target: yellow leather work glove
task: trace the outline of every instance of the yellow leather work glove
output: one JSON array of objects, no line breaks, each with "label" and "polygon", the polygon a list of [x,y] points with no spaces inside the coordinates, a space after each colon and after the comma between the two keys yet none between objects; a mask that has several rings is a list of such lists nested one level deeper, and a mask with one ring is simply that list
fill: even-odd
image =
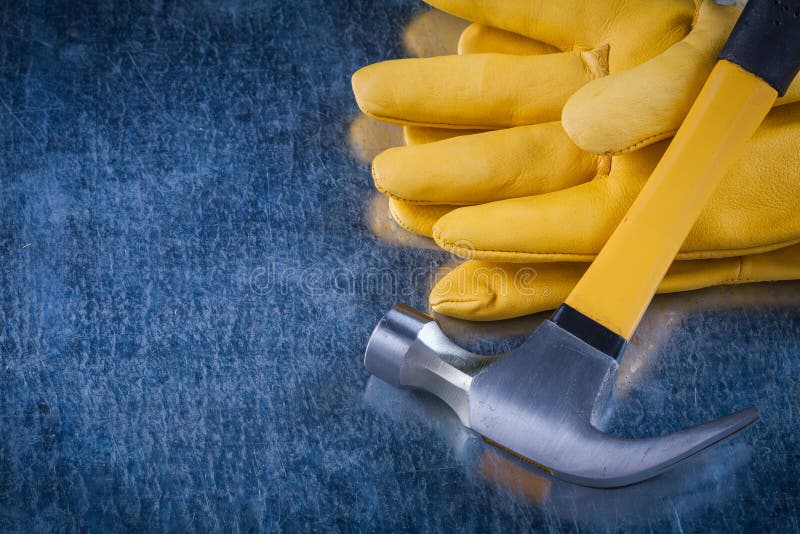
[{"label": "yellow leather work glove", "polygon": [[[433,233],[438,245],[468,260],[436,284],[429,299],[435,312],[475,320],[491,320],[514,317],[558,307],[622,218],[660,158],[668,141],[612,158],[601,157],[578,150],[556,122],[528,127],[527,142],[518,146],[503,139],[512,130],[501,130],[394,149],[383,153],[405,172],[422,167],[437,180],[382,182],[382,188],[394,197],[475,204],[455,209],[437,206],[447,212],[434,224]],[[800,103],[774,108],[715,193],[678,254],[677,261],[658,290],[664,292],[688,290],[714,285],[800,278],[800,220],[800,185],[797,180],[800,168]],[[391,206],[395,219],[419,221],[413,212],[430,206],[403,202]],[[486,175],[470,161],[464,165],[458,154],[482,153],[495,174]],[[492,202],[509,190],[513,198]]]},{"label": "yellow leather work glove", "polygon": [[[433,6],[476,23],[462,34],[461,49],[466,55],[394,60],[371,65],[355,72],[352,82],[358,104],[367,115],[380,120],[416,126],[465,129],[494,129],[562,120],[565,130],[583,150],[600,154],[619,154],[673,136],[716,61],[717,56],[741,10],[737,7],[718,5],[709,0],[515,0],[492,3],[476,0],[427,0]],[[800,83],[795,82],[778,104],[799,100]]]},{"label": "yellow leather work glove", "polygon": [[[413,210],[429,208],[425,201],[475,204],[460,208],[444,207],[445,215],[433,226],[437,244],[465,258],[477,258],[458,267],[436,285],[429,298],[435,312],[472,320],[492,320],[514,317],[558,307],[586,268],[587,263],[601,248],[649,176],[667,144],[666,140],[638,151],[608,158],[583,152],[574,145],[556,122],[526,127],[528,134],[519,146],[503,139],[511,130],[482,133],[394,149],[383,154],[398,167],[397,181],[379,182],[388,194],[424,204],[398,203],[392,206],[396,219],[418,221]],[[696,260],[676,262],[658,291],[683,291],[711,285],[800,278],[800,245],[790,246],[800,241],[800,186],[797,182],[800,163],[800,103],[774,108],[717,191],[686,241],[679,258]],[[458,155],[479,152],[495,174],[489,174]],[[403,176],[415,176],[415,168],[437,180],[403,180]],[[490,202],[508,193],[514,198]],[[411,142],[430,139],[418,137]]]},{"label": "yellow leather work glove", "polygon": [[[374,172],[378,188],[390,195],[393,217],[409,230],[429,235],[435,221],[458,205],[468,205],[547,193],[552,194],[521,200],[514,209],[510,201],[497,212],[462,209],[441,221],[438,243],[466,257],[488,258],[502,263],[468,262],[441,281],[430,295],[434,311],[465,318],[486,320],[512,317],[555,307],[561,302],[585,268],[585,264],[515,264],[507,262],[587,261],[597,252],[649,174],[664,147],[651,148],[641,154],[611,159],[586,153],[571,143],[558,122],[469,136],[427,146],[391,150],[375,159]],[[690,289],[722,283],[795,278],[798,254],[789,249],[778,253],[726,260],[676,263],[661,288],[662,292]],[[750,227],[750,234],[739,241],[732,227],[714,237],[715,225],[726,221],[725,207],[708,218],[707,232],[699,231],[701,248],[683,254],[688,258],[723,257],[773,248],[798,240],[794,237],[773,242],[757,239],[758,225],[751,225],[752,215],[741,218],[740,227]],[[551,53],[553,47],[489,27],[473,24],[461,37],[462,52],[501,51],[522,54]],[[409,62],[398,69],[391,61],[370,74],[371,67],[361,71],[367,82],[354,78],[354,90],[386,87],[395,89],[414,78]],[[370,100],[359,99],[360,107],[375,117],[413,124],[458,127],[497,128],[507,124],[492,121],[491,110],[485,114],[486,122],[418,120],[426,111],[415,120],[399,119],[415,97],[394,108],[402,113],[391,116],[370,112]],[[737,181],[759,171],[758,164],[770,171],[769,136],[753,152],[767,153],[766,157],[752,156],[745,172],[733,178],[728,207],[736,206]],[[447,138],[457,133],[433,128],[406,127],[406,140],[413,144]],[[787,189],[784,185],[768,185],[762,196],[745,194],[742,203],[754,200],[772,202],[768,195]],[[670,111],[687,99],[655,99],[644,109],[655,110],[661,103]],[[479,91],[491,92],[491,83],[516,91],[504,78],[491,75]],[[478,98],[459,103],[467,116],[481,112]],[[628,134],[632,131],[618,126],[631,118],[631,104],[618,106],[627,119],[619,121],[616,132]],[[494,247],[501,237],[490,234],[500,233],[514,243],[510,248]],[[529,204],[538,211],[532,218],[518,217],[516,212],[525,212]],[[700,13],[691,35],[703,37]],[[712,5],[705,10],[717,16],[729,9]],[[444,90],[438,87],[433,98],[448,103]],[[680,73],[661,73],[664,79],[681,81]],[[658,121],[639,121],[653,132]],[[693,39],[688,39],[667,51],[680,50]],[[742,184],[745,191],[761,186],[763,179],[757,184]],[[725,242],[734,248],[702,249],[707,245],[718,247]],[[567,62],[563,54],[555,54],[547,59]],[[586,116],[606,120],[603,111]],[[470,227],[463,233],[458,229],[463,221]],[[514,285],[520,281],[533,283],[532,287]],[[708,55],[710,67],[717,52]],[[431,88],[415,81],[411,86]],[[794,217],[786,225],[797,227]],[[516,57],[516,61],[541,59]],[[606,153],[616,152],[605,148],[596,151]],[[399,77],[386,85],[391,76]]]},{"label": "yellow leather work glove", "polygon": [[[614,153],[622,135],[625,152],[669,136],[675,130],[714,63],[718,52],[741,8],[683,0],[572,0],[558,3],[557,9],[542,0],[514,0],[486,9],[473,0],[432,0],[433,4],[468,19],[486,21],[522,32],[515,33],[475,23],[462,32],[459,49],[472,56],[451,56],[391,61],[366,67],[353,75],[353,88],[360,107],[373,118],[404,123],[407,141],[418,142],[474,132],[468,126],[485,129],[515,124],[533,124],[544,118],[558,119],[562,103],[569,98],[565,116],[573,116],[571,137],[582,149],[597,153]],[[410,205],[397,195],[389,194],[391,214],[404,229],[430,237],[433,223],[453,207],[434,203],[435,195]],[[375,160],[373,170],[379,190],[389,193],[380,182],[401,179],[434,187],[439,177],[418,167],[404,172],[389,154]],[[523,176],[526,160],[540,156],[534,153],[518,161],[487,161],[481,153],[461,154],[465,168],[471,168],[473,177],[516,168]],[[637,67],[606,77],[596,78],[592,61],[610,54],[601,64],[621,70],[666,47],[663,53]],[[513,129],[502,138],[517,147],[528,142],[529,131]],[[524,32],[563,46],[571,42],[571,52],[557,53],[555,46],[522,36]],[[800,98],[800,84],[795,83],[780,104]],[[679,23],[692,15],[690,32]],[[600,43],[586,53],[587,42]],[[486,200],[514,197],[507,189],[505,195]],[[685,34],[685,38],[667,49],[669,44]],[[463,130],[446,130],[444,126]]]}]

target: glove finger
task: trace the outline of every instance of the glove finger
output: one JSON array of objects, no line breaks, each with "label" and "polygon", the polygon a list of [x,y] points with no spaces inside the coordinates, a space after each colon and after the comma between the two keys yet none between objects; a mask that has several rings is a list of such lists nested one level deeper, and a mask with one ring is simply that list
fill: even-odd
[{"label": "glove finger", "polygon": [[485,130],[448,129],[444,128],[421,127],[405,125],[403,128],[403,136],[405,145],[417,145],[430,143],[460,136],[476,134],[484,132]]},{"label": "glove finger", "polygon": [[413,18],[406,27],[403,34],[403,43],[409,55],[416,57],[429,57],[452,54],[457,50],[460,36],[469,23],[464,20],[435,9],[432,9],[421,13]]},{"label": "glove finger", "polygon": [[405,140],[402,128],[397,125],[376,121],[359,113],[350,123],[347,138],[347,143],[351,153],[361,162],[367,164],[371,163],[378,154],[389,148],[403,145]]},{"label": "glove finger", "polygon": [[[406,230],[425,237],[432,237],[432,228],[437,220],[457,207],[450,205],[427,205],[415,204],[399,200],[395,198],[389,198],[389,205],[390,213],[395,221]],[[404,140],[406,145],[417,145],[429,143],[464,135],[470,135],[483,132],[483,130],[459,130],[411,126],[405,125],[403,129]]]},{"label": "glove finger", "polygon": [[720,6],[712,2],[703,2],[696,25],[685,39],[675,44],[661,54],[633,68],[594,80],[576,92],[567,102],[562,115],[564,127],[574,141],[583,149],[598,154],[618,154],[633,150],[673,136],[677,130],[716,62],[716,58],[740,12],[738,8]]},{"label": "glove finger", "polygon": [[523,197],[459,208],[442,217],[433,228],[434,239],[440,246],[464,258],[515,263],[577,261],[591,261],[614,230],[641,188],[663,152],[666,142],[629,155],[615,158],[612,164],[612,176],[601,175],[589,182],[544,194]]},{"label": "glove finger", "polygon": [[616,196],[611,181],[601,178],[572,188],[543,195],[523,197],[480,205],[459,208],[442,217],[433,227],[433,237],[439,246],[463,258],[502,262],[526,263],[531,262],[591,261],[599,251],[605,239],[609,237],[624,214],[619,202],[614,202],[607,208],[597,209],[598,204],[606,198]]},{"label": "glove finger", "polygon": [[[507,319],[554,309],[561,305],[585,272],[588,263],[552,263],[538,264],[496,263],[474,260],[464,263],[443,277],[432,289],[429,298],[432,309],[438,313],[468,320],[485,321]],[[657,293],[668,293],[695,290],[711,286],[769,280],[786,280],[800,278],[800,246],[760,255],[708,260],[674,262],[658,288]],[[745,277],[743,269],[756,264],[763,268],[759,274],[770,277]]]},{"label": "glove finger", "polygon": [[438,313],[459,318],[478,321],[488,321],[512,318],[555,308],[563,302],[587,267],[585,263],[524,264],[496,263],[474,260],[463,263],[438,281],[429,295],[430,307]]},{"label": "glove finger", "polygon": [[620,61],[620,67],[629,62],[638,63],[658,53],[687,34],[693,22],[696,9],[695,0],[668,0],[664,1],[642,0],[558,0],[508,0],[501,2],[487,2],[483,0],[425,0],[430,4],[444,11],[465,19],[525,36],[551,45],[560,50],[586,49],[609,43],[615,48],[614,61]]},{"label": "glove finger", "polygon": [[423,204],[470,205],[564,189],[591,179],[596,173],[599,165],[606,159],[579,150],[568,138],[558,123],[546,123],[463,136],[427,144],[392,148],[378,155],[372,163],[373,179],[378,190],[392,198]]},{"label": "glove finger", "polygon": [[387,61],[362,68],[353,75],[352,84],[357,103],[364,113],[379,120],[413,125],[463,129],[494,129],[559,120],[564,103],[576,90],[602,73],[606,49],[592,51],[526,56],[495,54],[481,54]]},{"label": "glove finger", "polygon": [[555,53],[560,51],[556,48],[547,44],[518,34],[482,24],[473,23],[462,32],[458,42],[458,54],[496,53],[518,55],[537,55]]},{"label": "glove finger", "polygon": [[413,233],[427,237],[432,237],[432,229],[437,220],[457,207],[456,206],[440,205],[422,205],[409,203],[393,198],[389,198],[389,210],[393,218],[402,228]]}]

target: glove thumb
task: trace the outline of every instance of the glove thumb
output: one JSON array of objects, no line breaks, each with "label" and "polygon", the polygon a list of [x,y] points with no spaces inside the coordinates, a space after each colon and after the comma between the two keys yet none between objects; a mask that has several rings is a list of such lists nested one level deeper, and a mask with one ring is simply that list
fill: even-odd
[{"label": "glove thumb", "polygon": [[654,58],[631,69],[593,80],[574,93],[564,106],[561,121],[568,134],[579,147],[589,152],[610,155],[628,152],[673,136],[677,130],[716,62],[717,57],[740,13],[740,8],[718,5],[711,1],[704,1],[700,8],[693,29],[685,38]]}]

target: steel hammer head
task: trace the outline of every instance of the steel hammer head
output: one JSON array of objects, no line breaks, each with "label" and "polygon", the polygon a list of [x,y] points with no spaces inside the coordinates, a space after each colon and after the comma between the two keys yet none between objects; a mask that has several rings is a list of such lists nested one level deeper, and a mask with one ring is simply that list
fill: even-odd
[{"label": "steel hammer head", "polygon": [[448,340],[433,319],[406,306],[398,305],[385,316],[373,332],[365,354],[365,366],[373,374],[397,386],[425,390],[440,397],[454,409],[464,424],[483,436],[488,441],[526,459],[559,478],[583,485],[597,487],[616,487],[632,484],[649,478],[753,423],[758,417],[756,409],[750,408],[714,421],[663,436],[640,439],[623,439],[600,431],[593,424],[613,386],[618,367],[616,360],[547,320],[520,346],[472,377],[455,366],[469,354]]}]

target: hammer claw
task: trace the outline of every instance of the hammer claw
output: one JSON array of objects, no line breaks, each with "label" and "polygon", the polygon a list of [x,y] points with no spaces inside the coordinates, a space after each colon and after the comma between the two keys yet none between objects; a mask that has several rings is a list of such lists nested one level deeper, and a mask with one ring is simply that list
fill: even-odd
[{"label": "hammer claw", "polygon": [[719,419],[663,436],[638,439],[624,439],[601,431],[593,425],[615,381],[618,366],[616,360],[547,320],[519,347],[473,376],[462,371],[467,363],[486,358],[465,351],[447,339],[433,319],[401,304],[389,312],[374,330],[365,355],[365,366],[375,375],[396,386],[423,390],[438,396],[454,410],[463,424],[480,434],[490,443],[528,460],[562,479],[591,487],[617,487],[632,484],[659,474],[677,463],[752,424],[758,418],[757,409],[750,408]]}]

